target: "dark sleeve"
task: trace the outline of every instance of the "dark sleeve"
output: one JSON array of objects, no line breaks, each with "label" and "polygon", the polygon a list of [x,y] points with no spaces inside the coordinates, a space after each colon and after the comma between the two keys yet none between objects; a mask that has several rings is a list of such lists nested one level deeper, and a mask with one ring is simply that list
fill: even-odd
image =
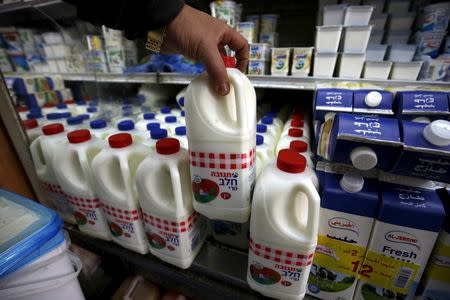
[{"label": "dark sleeve", "polygon": [[184,0],[92,0],[88,1],[82,0],[63,0],[77,7],[77,13],[79,18],[98,26],[103,25],[115,29],[125,31],[125,36],[129,39],[133,39],[145,37],[147,31],[163,27],[170,23],[178,14],[184,5]]}]

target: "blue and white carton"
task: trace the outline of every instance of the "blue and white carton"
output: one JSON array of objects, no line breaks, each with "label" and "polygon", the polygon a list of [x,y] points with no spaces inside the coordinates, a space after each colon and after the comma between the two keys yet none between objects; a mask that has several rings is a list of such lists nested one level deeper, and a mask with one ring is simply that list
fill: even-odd
[{"label": "blue and white carton", "polygon": [[354,113],[363,114],[373,114],[383,116],[394,116],[393,105],[394,101],[393,94],[387,91],[381,90],[365,89],[367,90],[354,90],[353,111]]},{"label": "blue and white carton", "polygon": [[344,113],[337,113],[335,117],[327,120],[323,125],[320,134],[317,152],[319,156],[330,161],[352,165],[359,170],[369,170],[373,168],[377,168],[383,170],[390,170],[398,158],[401,148],[400,132],[397,119],[374,116],[355,115]]},{"label": "blue and white carton", "polygon": [[363,178],[355,169],[349,168],[341,174],[344,169],[337,166],[330,166],[334,171],[327,170],[324,174],[323,189],[321,195],[321,203],[318,244],[316,248],[313,264],[308,282],[308,294],[325,300],[344,299],[352,299],[356,286],[358,275],[350,262],[357,260],[363,260],[370,237],[374,221],[377,214],[379,202],[378,191],[378,180],[374,178]]},{"label": "blue and white carton", "polygon": [[395,99],[395,108],[398,119],[418,121],[430,121],[438,119],[448,119],[450,115],[449,110],[449,102],[447,93],[436,91],[402,91],[397,93]]},{"label": "blue and white carton", "polygon": [[432,250],[445,216],[445,212],[437,193],[433,182],[429,181],[386,174],[380,177],[380,190],[381,200],[379,212],[373,228],[367,252],[359,271],[360,276],[355,293],[354,299],[413,299],[416,289]]},{"label": "blue and white carton", "polygon": [[435,181],[450,183],[450,122],[443,120],[437,120],[427,124],[417,122],[403,121],[401,126],[403,141],[403,147],[401,155],[391,172],[401,175],[419,177],[429,179]]}]

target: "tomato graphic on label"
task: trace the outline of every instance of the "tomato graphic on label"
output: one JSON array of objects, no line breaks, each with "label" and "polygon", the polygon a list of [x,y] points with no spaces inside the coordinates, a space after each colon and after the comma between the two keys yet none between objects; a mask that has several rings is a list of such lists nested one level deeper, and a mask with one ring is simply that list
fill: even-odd
[{"label": "tomato graphic on label", "polygon": [[207,203],[212,201],[218,196],[219,192],[219,186],[213,181],[206,179],[202,179],[198,176],[194,176],[194,179],[192,184],[195,200],[201,203]]},{"label": "tomato graphic on label", "polygon": [[231,194],[227,192],[223,192],[219,195],[221,195],[222,199],[226,200],[230,199],[231,195]]},{"label": "tomato graphic on label", "polygon": [[274,284],[280,281],[281,277],[281,275],[277,272],[271,269],[262,266],[262,265],[257,264],[254,264],[250,265],[250,273],[253,279],[256,281],[261,284],[268,285]]},{"label": "tomato graphic on label", "polygon": [[76,222],[80,225],[85,225],[87,223],[87,219],[85,215],[83,213],[76,211],[75,213],[74,211],[74,215]]},{"label": "tomato graphic on label", "polygon": [[118,225],[112,222],[110,223],[109,224],[110,231],[113,236],[118,237],[122,235],[123,233],[122,228]]},{"label": "tomato graphic on label", "polygon": [[149,237],[149,242],[152,247],[157,249],[161,249],[165,247],[166,243],[164,239],[160,236],[156,234],[152,233]]}]

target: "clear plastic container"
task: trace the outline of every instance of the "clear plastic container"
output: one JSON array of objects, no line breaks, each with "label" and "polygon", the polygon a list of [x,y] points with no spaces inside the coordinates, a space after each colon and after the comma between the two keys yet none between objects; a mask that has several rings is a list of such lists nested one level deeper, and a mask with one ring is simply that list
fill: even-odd
[{"label": "clear plastic container", "polygon": [[362,53],[366,51],[372,29],[372,25],[366,26],[352,26],[344,27],[344,31],[343,42],[342,52],[347,53]]},{"label": "clear plastic container", "polygon": [[337,52],[338,50],[340,40],[342,31],[342,26],[316,26],[316,37],[315,46],[316,52],[321,53],[326,53]]},{"label": "clear plastic container", "polygon": [[313,75],[315,77],[332,77],[333,75],[336,62],[337,58],[337,53],[316,53],[315,56],[314,60]]},{"label": "clear plastic container", "polygon": [[357,5],[359,6],[350,6],[346,8],[344,20],[344,26],[361,26],[368,25],[373,11],[373,6],[361,6]]},{"label": "clear plastic container", "polygon": [[362,76],[362,78],[371,79],[381,79],[385,80],[388,79],[391,69],[393,63],[390,61],[375,61],[377,62],[370,61],[366,61],[364,65]]},{"label": "clear plastic container", "polygon": [[347,78],[360,78],[362,71],[366,55],[364,53],[360,54],[354,53],[342,53],[340,59],[338,70],[338,77]]}]

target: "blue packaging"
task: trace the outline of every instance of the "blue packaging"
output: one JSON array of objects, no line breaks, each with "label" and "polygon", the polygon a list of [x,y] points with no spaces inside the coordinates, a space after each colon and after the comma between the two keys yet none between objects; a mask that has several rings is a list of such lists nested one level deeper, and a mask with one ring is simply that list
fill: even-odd
[{"label": "blue packaging", "polygon": [[450,117],[449,108],[449,102],[447,93],[436,91],[405,91],[401,92],[397,92],[395,99],[395,110],[399,119],[408,120],[412,120],[418,117],[427,117],[430,121],[438,119],[446,119]]},{"label": "blue packaging", "polygon": [[[394,114],[393,107],[393,94],[387,91],[381,90],[355,90],[353,96],[353,113],[373,114],[387,116],[391,116]],[[379,102],[379,104],[376,103]]]},{"label": "blue packaging", "polygon": [[315,120],[323,121],[326,113],[331,112],[352,112],[353,108],[353,91],[345,89],[319,89],[316,93],[313,115]]}]

